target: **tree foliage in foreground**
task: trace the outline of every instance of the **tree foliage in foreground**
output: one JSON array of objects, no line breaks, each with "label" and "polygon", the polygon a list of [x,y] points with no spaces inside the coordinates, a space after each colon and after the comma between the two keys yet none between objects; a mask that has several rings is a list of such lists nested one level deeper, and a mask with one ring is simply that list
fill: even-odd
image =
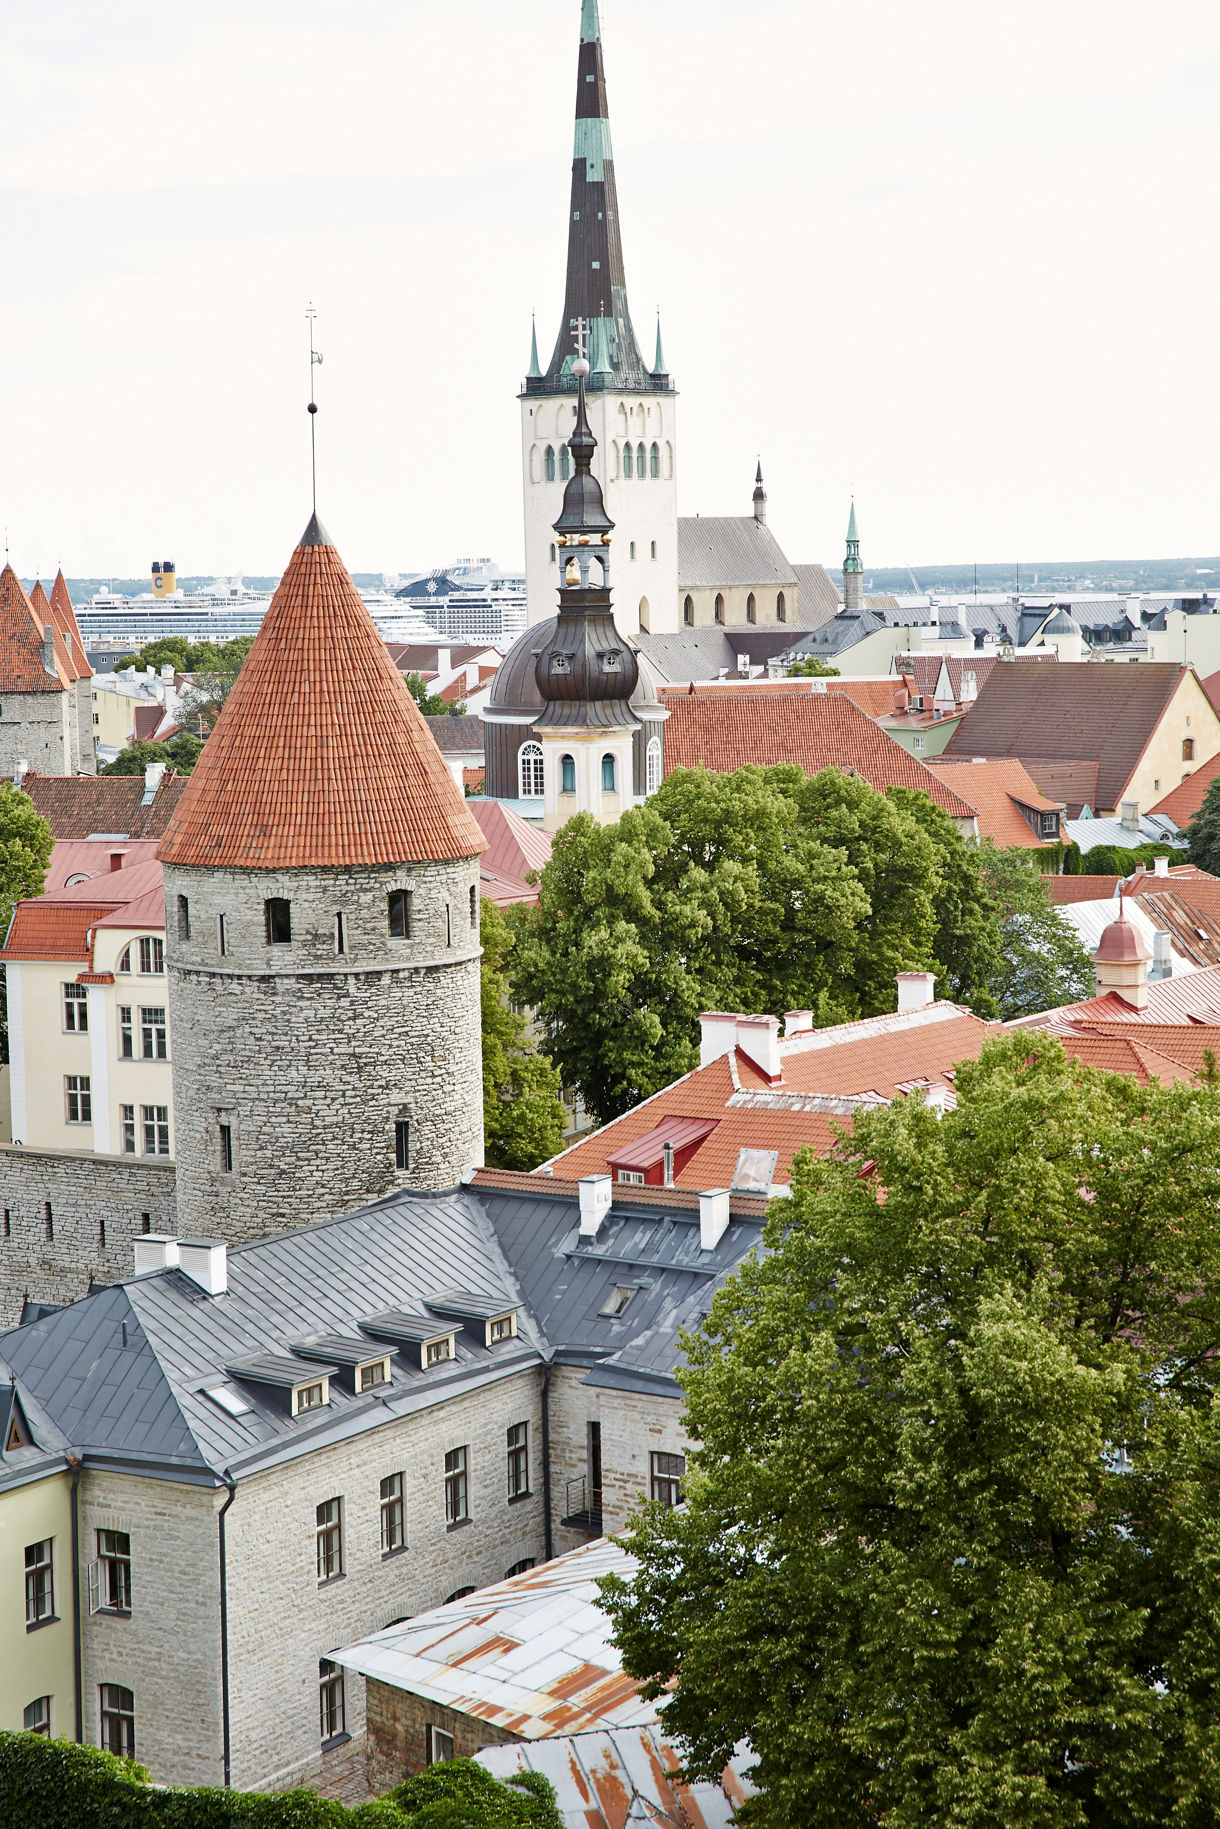
[{"label": "tree foliage in foreground", "polygon": [[1050,901],[1040,873],[1038,855],[1013,848],[999,850],[986,843],[978,854],[983,880],[998,905],[1000,917],[1000,959],[991,983],[1001,1017],[1006,1021],[1092,996],[1095,991],[1095,976],[1091,960],[1063,912]]},{"label": "tree foliage in foreground", "polygon": [[1185,836],[1188,842],[1187,861],[1220,877],[1220,774],[1209,783],[1200,807],[1185,830]]},{"label": "tree foliage in foreground", "polygon": [[143,775],[147,764],[162,763],[179,775],[190,774],[203,750],[204,742],[189,732],[183,731],[164,743],[145,740],[134,742],[119,752],[114,761],[99,769],[100,775]]},{"label": "tree foliage in foreground", "polygon": [[509,1007],[509,982],[504,969],[513,943],[508,924],[498,907],[485,897],[481,904],[480,936],[483,952],[481,967],[482,1056],[485,1144],[484,1159],[488,1166],[528,1171],[563,1148],[565,1114],[560,1099],[560,1075],[530,1038],[525,1018]]},{"label": "tree foliage in foreground", "polygon": [[[6,936],[16,902],[42,895],[53,848],[51,826],[36,810],[30,797],[7,782],[0,786],[0,945]],[[7,999],[4,973],[0,972],[0,1061],[8,1061]]]},{"label": "tree foliage in foreground", "polygon": [[750,1738],[763,1791],[744,1811],[753,1829],[1167,1829],[1206,1829],[1220,1813],[1220,1089],[1150,1086],[1080,1068],[1046,1035],[1005,1036],[957,1071],[958,1109],[939,1121],[918,1097],[860,1115],[834,1157],[800,1162],[791,1201],[772,1204],[765,1259],[749,1262],[717,1295],[682,1375],[695,1451],[683,1510],[648,1507],[626,1541],[641,1561],[635,1585],[605,1584],[628,1670],[658,1685],[677,1679],[665,1716],[699,1774],[719,1773],[740,1736]]},{"label": "tree foliage in foreground", "polygon": [[548,1781],[531,1772],[502,1784],[471,1760],[456,1760],[428,1768],[379,1800],[351,1808],[307,1790],[268,1794],[207,1788],[161,1789],[151,1785],[147,1768],[90,1748],[23,1733],[0,1733],[0,1821],[9,1829],[243,1829],[564,1829]]}]

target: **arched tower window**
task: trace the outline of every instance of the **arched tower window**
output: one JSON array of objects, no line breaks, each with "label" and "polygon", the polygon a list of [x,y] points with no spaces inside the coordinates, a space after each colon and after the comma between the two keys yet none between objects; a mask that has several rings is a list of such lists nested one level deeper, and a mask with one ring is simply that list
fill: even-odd
[{"label": "arched tower window", "polygon": [[566,794],[576,794],[576,775],[574,758],[570,755],[566,755],[561,758],[561,793]]},{"label": "arched tower window", "polygon": [[613,793],[617,792],[616,783],[616,762],[613,754],[607,754],[602,757],[601,768],[602,790],[607,793]]},{"label": "arched tower window", "polygon": [[752,592],[748,594],[746,609],[746,618],[748,623],[755,623],[757,619],[755,594]]},{"label": "arched tower window", "polygon": [[1195,756],[1195,745],[1193,739],[1189,738],[1183,740],[1182,745],[1182,761],[1193,761]]},{"label": "arched tower window", "polygon": [[545,477],[548,482],[553,482],[556,478],[556,466],[555,451],[553,446],[548,445],[545,454]]},{"label": "arched tower window", "polygon": [[623,447],[622,460],[623,476],[631,479],[633,472],[633,448],[630,442],[626,442]]},{"label": "arched tower window", "polygon": [[535,742],[526,742],[520,749],[518,758],[519,792],[522,798],[542,797],[544,792],[544,763],[542,746]]},{"label": "arched tower window", "polygon": [[569,478],[571,469],[570,462],[570,453],[566,443],[560,446],[559,457],[559,467],[560,479],[566,482]]},{"label": "arched tower window", "polygon": [[777,622],[786,622],[786,600],[785,593],[781,591],[777,594],[776,605]]},{"label": "arched tower window", "polygon": [[683,611],[683,620],[685,626],[693,626],[695,618],[694,615],[694,602],[692,596],[688,595],[684,598]]},{"label": "arched tower window", "polygon": [[715,621],[720,624],[723,624],[725,620],[725,602],[723,594],[717,593],[715,600]]},{"label": "arched tower window", "polygon": [[652,479],[658,479],[660,475],[660,449],[657,443],[653,442],[650,449],[649,458],[649,474]]},{"label": "arched tower window", "polygon": [[662,771],[662,745],[659,737],[652,737],[648,743],[646,753],[646,793],[650,795],[656,792],[661,785]]},{"label": "arched tower window", "polygon": [[642,632],[649,632],[650,626],[650,606],[647,596],[640,598],[639,609],[639,625]]},{"label": "arched tower window", "polygon": [[667,480],[672,479],[674,473],[673,450],[672,443],[667,441],[665,447],[665,476]]},{"label": "arched tower window", "polygon": [[637,447],[637,474],[640,479],[644,479],[647,473],[646,467],[647,463],[646,449],[642,443]]}]

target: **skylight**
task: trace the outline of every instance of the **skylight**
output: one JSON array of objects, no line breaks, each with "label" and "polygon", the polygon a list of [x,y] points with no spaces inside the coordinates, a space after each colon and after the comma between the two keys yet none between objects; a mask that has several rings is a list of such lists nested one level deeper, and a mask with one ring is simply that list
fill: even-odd
[{"label": "skylight", "polygon": [[626,1310],[636,1293],[636,1286],[615,1286],[600,1312],[602,1316],[612,1318],[621,1316]]},{"label": "skylight", "polygon": [[239,1390],[230,1385],[223,1384],[205,1388],[205,1394],[221,1408],[234,1417],[242,1416],[252,1412],[253,1406]]}]

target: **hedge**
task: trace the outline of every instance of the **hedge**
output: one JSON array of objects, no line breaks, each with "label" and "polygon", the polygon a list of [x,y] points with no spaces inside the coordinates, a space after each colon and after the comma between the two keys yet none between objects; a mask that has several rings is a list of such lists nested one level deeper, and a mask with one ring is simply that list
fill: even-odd
[{"label": "hedge", "polygon": [[152,1785],[147,1768],[97,1750],[26,1733],[0,1732],[0,1823],[7,1829],[563,1829],[552,1789],[544,1778],[529,1772],[503,1784],[470,1760],[453,1760],[407,1780],[386,1797],[351,1808],[304,1790],[266,1795],[209,1788],[159,1788]]}]

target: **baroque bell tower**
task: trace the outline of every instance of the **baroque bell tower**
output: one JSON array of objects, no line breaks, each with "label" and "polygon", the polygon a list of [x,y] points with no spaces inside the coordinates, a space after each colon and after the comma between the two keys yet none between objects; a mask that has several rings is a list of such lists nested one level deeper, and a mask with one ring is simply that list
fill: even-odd
[{"label": "baroque bell tower", "polygon": [[597,0],[582,0],[565,306],[551,359],[543,370],[533,337],[529,372],[520,393],[528,618],[531,624],[553,617],[556,548],[552,530],[570,471],[569,443],[577,417],[573,333],[580,319],[588,325],[588,420],[601,451],[606,503],[618,531],[618,613],[624,633],[673,631],[678,628],[677,471],[676,392],[666,368],[658,322],[654,365],[650,369],[640,351],[628,305]]}]

